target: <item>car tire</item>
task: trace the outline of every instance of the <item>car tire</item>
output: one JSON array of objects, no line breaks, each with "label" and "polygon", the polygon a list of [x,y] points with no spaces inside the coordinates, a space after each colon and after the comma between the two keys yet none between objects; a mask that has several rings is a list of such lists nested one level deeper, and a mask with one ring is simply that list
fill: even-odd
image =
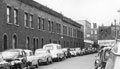
[{"label": "car tire", "polygon": [[47,65],[49,65],[50,61],[49,63],[49,59],[47,59],[46,64]]},{"label": "car tire", "polygon": [[54,63],[53,62],[52,59],[51,57],[50,64]]},{"label": "car tire", "polygon": [[40,60],[38,60],[38,64],[40,67],[41,63]]},{"label": "car tire", "polygon": [[39,66],[38,62],[35,66],[37,69]]}]

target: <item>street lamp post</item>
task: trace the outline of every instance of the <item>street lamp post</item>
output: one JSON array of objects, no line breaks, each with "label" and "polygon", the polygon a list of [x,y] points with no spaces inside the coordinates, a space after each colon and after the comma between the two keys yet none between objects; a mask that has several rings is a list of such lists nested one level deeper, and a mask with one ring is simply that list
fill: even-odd
[{"label": "street lamp post", "polygon": [[114,20],[115,26],[115,40],[117,40],[117,32],[116,23],[116,19]]}]

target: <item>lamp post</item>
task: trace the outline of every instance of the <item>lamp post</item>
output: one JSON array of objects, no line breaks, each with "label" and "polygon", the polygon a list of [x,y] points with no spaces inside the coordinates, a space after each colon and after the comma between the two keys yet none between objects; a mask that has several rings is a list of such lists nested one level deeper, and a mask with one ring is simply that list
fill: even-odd
[{"label": "lamp post", "polygon": [[116,19],[114,20],[115,26],[115,40],[117,40],[117,32],[116,23]]}]

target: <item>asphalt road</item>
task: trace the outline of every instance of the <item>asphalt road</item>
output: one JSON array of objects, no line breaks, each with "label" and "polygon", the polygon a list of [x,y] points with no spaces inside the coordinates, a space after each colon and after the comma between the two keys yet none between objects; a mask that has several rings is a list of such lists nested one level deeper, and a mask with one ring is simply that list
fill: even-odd
[{"label": "asphalt road", "polygon": [[52,63],[54,64],[47,65],[43,65],[38,68],[39,69],[94,69],[94,65],[95,55],[97,54],[89,54],[91,55],[86,55],[82,56],[69,58],[63,61],[57,62]]}]

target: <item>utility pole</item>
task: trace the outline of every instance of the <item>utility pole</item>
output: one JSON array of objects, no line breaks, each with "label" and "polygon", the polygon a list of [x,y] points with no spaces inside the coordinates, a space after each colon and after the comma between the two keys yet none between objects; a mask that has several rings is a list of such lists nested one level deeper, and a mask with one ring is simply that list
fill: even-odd
[{"label": "utility pole", "polygon": [[114,20],[115,26],[115,40],[117,40],[117,28],[116,23],[116,19]]}]

